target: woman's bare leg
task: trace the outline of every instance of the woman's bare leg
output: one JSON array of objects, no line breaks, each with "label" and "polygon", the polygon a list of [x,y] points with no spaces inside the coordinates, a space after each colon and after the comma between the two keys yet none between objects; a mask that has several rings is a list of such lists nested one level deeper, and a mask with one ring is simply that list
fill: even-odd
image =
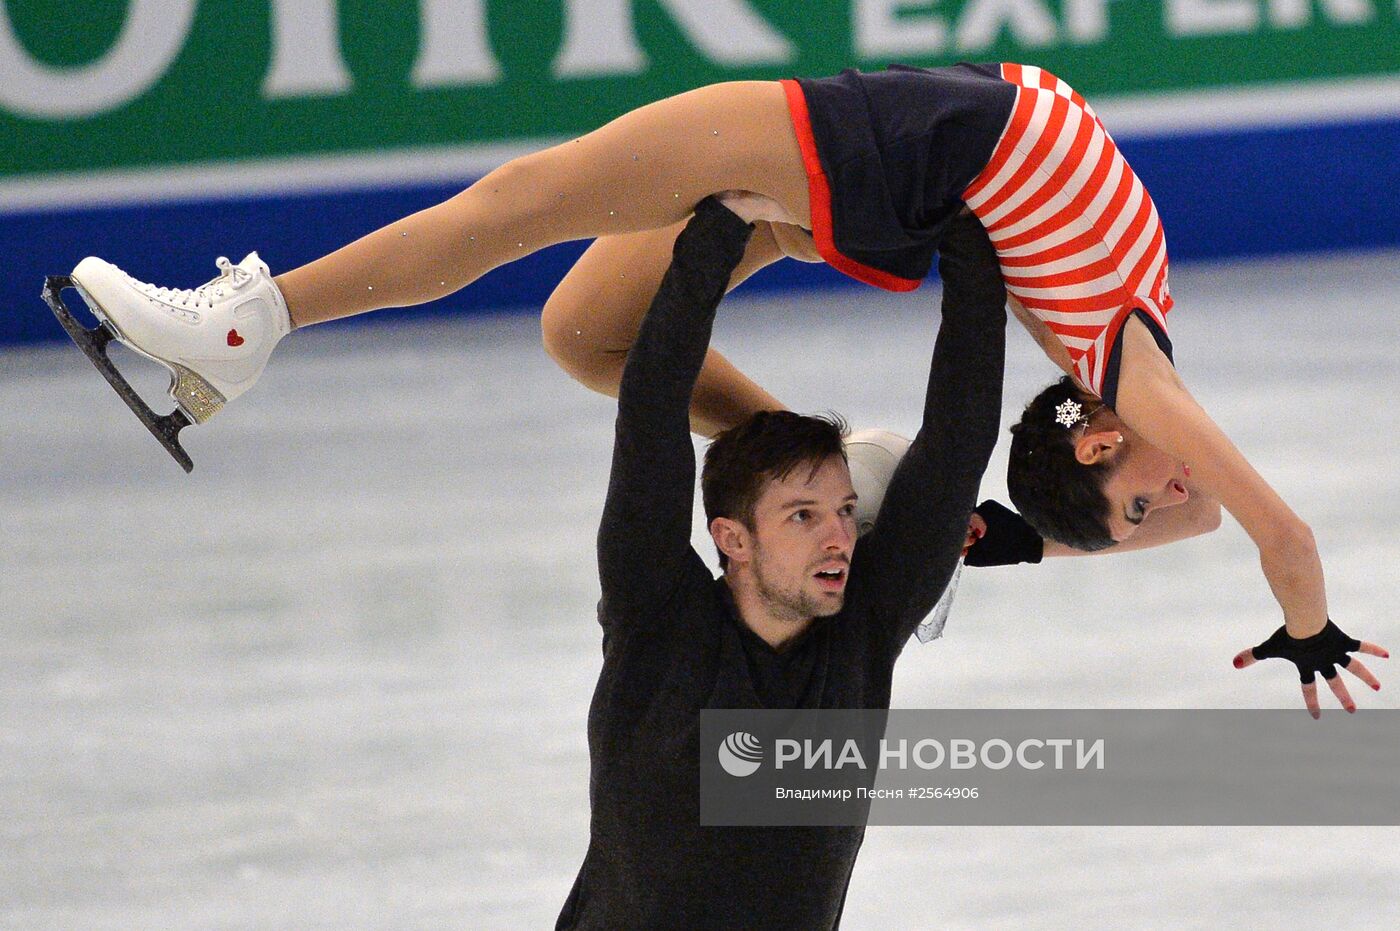
[{"label": "woman's bare leg", "polygon": [[712,85],[644,106],[579,139],[511,161],[451,199],[386,226],[318,260],[277,277],[295,326],[302,326],[381,308],[418,304],[450,294],[494,268],[554,243],[603,235],[617,235],[668,226],[684,219],[704,196],[730,189],[754,191],[776,200],[800,223],[811,225],[806,176],[780,83],[748,81]]},{"label": "woman's bare leg", "polygon": [[[589,388],[616,398],[627,353],[634,344],[643,318],[670,263],[674,241],[685,224],[685,220],[660,229],[600,237],[582,256],[547,301],[542,317],[542,334],[545,347],[566,372]],[[711,348],[707,355],[691,400],[691,422],[694,432],[710,436],[735,425],[760,410],[782,410],[784,406]],[[767,222],[758,222],[742,260],[728,283],[731,290],[752,274],[784,256]]]}]

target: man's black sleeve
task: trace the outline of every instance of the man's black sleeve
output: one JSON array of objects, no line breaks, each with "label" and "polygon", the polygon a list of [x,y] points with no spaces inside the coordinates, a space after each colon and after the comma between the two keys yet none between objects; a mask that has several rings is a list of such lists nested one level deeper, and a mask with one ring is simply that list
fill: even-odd
[{"label": "man's black sleeve", "polygon": [[868,573],[876,587],[872,596],[890,622],[891,647],[898,652],[925,616],[932,610],[956,567],[982,476],[997,441],[1004,363],[1006,293],[996,255],[979,221],[967,215],[952,222],[940,248],[939,269],[943,284],[942,320],[934,350],[921,428],[892,478],[873,530],[858,544],[851,582],[858,583],[859,573]]},{"label": "man's black sleeve", "polygon": [[672,260],[627,358],[620,386],[610,482],[598,536],[599,573],[608,616],[615,618],[658,603],[676,582],[689,549],[695,481],[695,459],[690,434],[688,412],[692,392],[707,351],[716,308],[725,293],[731,273],[742,259],[752,228],[713,198],[706,198],[676,240]]}]

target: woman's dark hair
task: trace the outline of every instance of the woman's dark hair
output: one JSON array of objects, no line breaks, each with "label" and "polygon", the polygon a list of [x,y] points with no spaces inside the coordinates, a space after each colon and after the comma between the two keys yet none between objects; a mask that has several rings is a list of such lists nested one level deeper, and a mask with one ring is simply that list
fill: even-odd
[{"label": "woman's dark hair", "polygon": [[[847,424],[837,415],[817,416],[801,415],[786,411],[758,412],[741,424],[718,435],[706,450],[701,477],[702,496],[708,524],[718,517],[733,519],[752,530],[756,504],[769,480],[783,480],[797,467],[808,463],[813,473],[831,456],[846,457],[843,441],[848,432]],[[727,557],[721,551],[719,558],[721,568],[727,568]]]},{"label": "woman's dark hair", "polygon": [[1109,463],[1082,464],[1075,458],[1074,443],[1081,434],[1080,426],[1068,427],[1056,420],[1057,410],[1066,400],[1080,403],[1087,414],[1101,402],[1080,389],[1067,375],[1046,388],[1026,406],[1020,422],[1011,428],[1012,439],[1007,477],[1009,495],[1024,519],[1042,536],[1083,551],[1096,551],[1115,544],[1107,523],[1111,507],[1101,487],[1114,470]]}]

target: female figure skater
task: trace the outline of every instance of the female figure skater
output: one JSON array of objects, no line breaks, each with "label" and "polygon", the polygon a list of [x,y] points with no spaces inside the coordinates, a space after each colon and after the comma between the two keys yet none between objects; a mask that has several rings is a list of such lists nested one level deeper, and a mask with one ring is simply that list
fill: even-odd
[{"label": "female figure skater", "polygon": [[[1310,532],[1194,400],[1172,368],[1165,318],[1171,306],[1163,232],[1152,201],[1087,103],[1062,80],[1028,65],[961,65],[937,69],[904,68],[819,79],[735,82],[703,87],[638,109],[581,138],[509,162],[456,196],[274,279],[254,253],[237,266],[220,259],[221,277],[190,291],[141,283],[100,258],[84,259],[71,276],[87,302],[125,344],[171,369],[175,402],[200,423],[255,382],[275,344],[292,329],[381,308],[418,304],[453,293],[492,269],[556,242],[598,237],[543,308],[544,346],[566,371],[592,389],[615,395],[627,351],[670,259],[671,244],[696,203],[708,195],[734,190],[728,205],[757,227],[730,287],[783,256],[826,261],[850,276],[887,289],[912,290],[929,271],[944,224],[966,208],[988,229],[1017,315],[1068,376],[1033,400],[1015,429],[1008,482],[1014,502],[1042,535],[1079,550],[1160,542],[1198,532],[1202,514],[1224,505],[1257,544],[1264,574],[1283,612],[1284,625],[1266,642],[1235,657],[1237,669],[1269,656],[1284,656],[1298,665],[1307,707],[1317,715],[1315,672],[1321,671],[1344,708],[1355,707],[1333,664],[1380,688],[1374,676],[1348,652],[1385,653],[1344,635],[1328,618],[1321,564]],[[780,403],[711,349],[692,398],[692,423],[709,435]],[[1188,487],[1205,492],[1192,505]]]}]

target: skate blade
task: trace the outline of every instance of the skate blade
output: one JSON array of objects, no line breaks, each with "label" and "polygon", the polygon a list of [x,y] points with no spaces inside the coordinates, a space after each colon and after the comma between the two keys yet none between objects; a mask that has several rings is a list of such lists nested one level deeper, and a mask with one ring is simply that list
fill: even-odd
[{"label": "skate blade", "polygon": [[[81,349],[125,403],[188,474],[193,470],[193,462],[178,440],[179,431],[192,423],[191,418],[178,408],[166,415],[157,415],[135,391],[114,366],[107,353],[107,346],[115,337],[109,325],[104,323],[92,328],[86,327],[77,320],[62,301],[61,293],[64,289],[75,286],[70,276],[48,276],[43,289],[42,296],[74,343]],[[175,375],[177,388],[181,383],[178,371]]]},{"label": "skate blade", "polygon": [[224,396],[204,379],[187,367],[161,359],[144,351],[122,333],[120,327],[108,317],[98,302],[93,299],[79,281],[72,279],[72,286],[80,295],[102,327],[116,340],[138,355],[165,368],[171,375],[169,394],[193,425],[204,424],[223,408],[226,401]]}]

